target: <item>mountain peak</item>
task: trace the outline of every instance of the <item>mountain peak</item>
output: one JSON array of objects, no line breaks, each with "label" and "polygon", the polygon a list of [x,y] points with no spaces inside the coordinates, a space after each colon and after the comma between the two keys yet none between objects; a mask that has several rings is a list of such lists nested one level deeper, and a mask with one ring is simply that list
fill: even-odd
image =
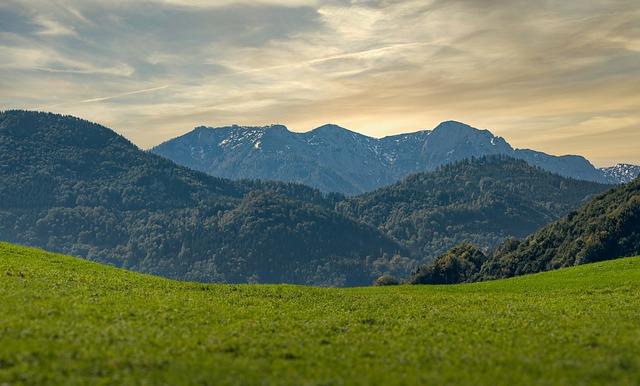
[{"label": "mountain peak", "polygon": [[232,127],[237,129],[258,130],[266,130],[264,131],[273,130],[284,130],[288,131],[287,127],[283,125],[279,124],[273,124],[261,126],[246,126],[235,124],[233,124]]},{"label": "mountain peak", "polygon": [[287,132],[289,131],[287,127],[283,125],[279,124],[273,124],[261,126],[250,126],[237,124],[233,124],[229,126],[213,127],[199,126],[194,129],[194,131],[205,130],[234,130],[257,131],[280,131]]},{"label": "mountain peak", "polygon": [[[493,135],[490,131],[478,129],[464,123],[456,121],[447,121],[440,123],[433,131],[426,146],[432,149],[434,148],[438,151],[448,147],[450,156],[455,152],[464,152],[465,154],[453,156],[458,159],[466,158],[470,156],[486,155],[491,154],[507,154],[513,151],[511,147],[503,138]],[[462,147],[457,150],[456,147]]]},{"label": "mountain peak", "polygon": [[326,132],[330,133],[341,132],[351,132],[351,131],[341,126],[334,124],[325,124],[323,125],[318,127],[312,130],[311,133],[315,133]]},{"label": "mountain peak", "polygon": [[614,166],[602,168],[600,169],[605,175],[609,182],[616,184],[623,184],[628,183],[634,180],[640,176],[640,166],[626,163],[620,163]]},{"label": "mountain peak", "polygon": [[436,126],[437,127],[433,130],[444,129],[471,129],[478,130],[471,126],[462,122],[453,120],[448,120],[442,122]]},{"label": "mountain peak", "polygon": [[347,130],[347,129],[339,125],[331,123],[327,123],[316,128],[316,130],[319,129],[336,129]]},{"label": "mountain peak", "polygon": [[492,133],[487,130],[483,130],[476,128],[464,123],[457,121],[449,120],[441,123],[432,130],[434,134],[438,133],[449,136],[466,135],[480,134],[486,137],[495,137]]}]

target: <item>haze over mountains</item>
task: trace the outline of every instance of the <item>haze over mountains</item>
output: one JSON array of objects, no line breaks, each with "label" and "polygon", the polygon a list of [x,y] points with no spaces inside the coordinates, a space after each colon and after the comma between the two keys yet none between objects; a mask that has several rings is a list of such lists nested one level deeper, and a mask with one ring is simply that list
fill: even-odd
[{"label": "haze over mountains", "polygon": [[616,173],[607,173],[596,168],[584,157],[571,155],[563,156],[554,156],[528,149],[515,149],[503,139],[486,130],[480,130],[459,122],[448,121],[440,124],[434,129],[390,136],[379,139],[360,134],[335,125],[325,125],[306,133],[295,133],[280,125],[253,127],[234,126],[218,128],[199,127],[186,134],[154,147],[151,152],[168,158],[181,165],[216,176],[235,179],[249,178],[299,182],[327,192],[339,192],[347,194],[359,194],[396,182],[413,173],[435,170],[439,166],[470,158],[491,155],[503,155],[524,160],[530,164],[562,176],[602,183],[619,183],[628,182],[626,177],[640,170],[631,171],[623,176]]}]

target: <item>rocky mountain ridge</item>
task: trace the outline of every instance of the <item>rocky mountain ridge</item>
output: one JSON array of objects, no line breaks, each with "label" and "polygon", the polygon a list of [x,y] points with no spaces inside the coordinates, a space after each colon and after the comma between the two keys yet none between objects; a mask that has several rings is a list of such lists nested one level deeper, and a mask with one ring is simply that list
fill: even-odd
[{"label": "rocky mountain ridge", "polygon": [[504,155],[524,160],[529,164],[566,177],[602,183],[622,183],[595,167],[586,158],[575,155],[555,156],[527,149],[514,149],[504,138],[493,135],[490,131],[477,129],[460,122],[446,120],[433,129],[390,136],[378,139],[354,132],[336,125],[325,125],[304,133],[290,132],[283,124],[260,127],[231,126],[218,128],[199,127],[184,135],[163,143],[150,150],[179,164],[214,176],[236,179],[267,179],[302,183],[327,192],[338,192],[351,195],[369,191],[396,182],[413,173],[428,171],[465,159],[494,155]]}]

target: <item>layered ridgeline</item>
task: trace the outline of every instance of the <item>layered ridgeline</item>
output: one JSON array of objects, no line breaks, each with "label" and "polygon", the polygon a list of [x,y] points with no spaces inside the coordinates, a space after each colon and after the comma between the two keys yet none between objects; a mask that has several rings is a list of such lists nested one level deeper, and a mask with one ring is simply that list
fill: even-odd
[{"label": "layered ridgeline", "polygon": [[368,194],[348,199],[296,184],[215,178],[177,165],[161,157],[142,151],[107,128],[74,118],[42,113],[11,111],[0,115],[0,239],[41,247],[136,270],[181,279],[222,282],[279,282],[336,285],[369,284],[381,274],[407,275],[420,262],[425,262],[459,242],[471,242],[488,249],[509,237],[522,237],[578,207],[589,197],[606,189],[604,185],[560,177],[530,166],[526,162],[498,156],[462,161],[431,172],[411,176],[404,181]]},{"label": "layered ridgeline", "polygon": [[200,127],[182,136],[166,142],[152,149],[153,153],[161,155],[177,163],[215,176],[236,179],[247,178],[268,179],[303,183],[321,190],[355,194],[373,190],[382,186],[396,182],[413,173],[434,170],[438,167],[465,159],[490,155],[504,155],[525,160],[530,164],[567,177],[605,183],[622,181],[612,180],[583,157],[577,156],[554,156],[531,150],[512,148],[503,138],[495,136],[487,130],[479,130],[462,123],[451,121],[442,123],[432,130],[398,135],[378,139],[359,134],[334,125],[326,125],[305,133],[295,133],[280,125],[261,127],[234,126],[218,128]]},{"label": "layered ridgeline", "polygon": [[502,278],[556,269],[558,268],[640,254],[640,178],[628,184],[598,196],[578,211],[571,212],[568,216],[543,228],[522,241],[510,240],[499,247],[489,256],[483,256],[473,245],[461,245],[441,256],[433,264],[421,268],[414,278],[414,282],[423,283],[451,283]]},{"label": "layered ridgeline", "polygon": [[37,246],[131,269],[180,279],[229,282],[280,282],[337,285],[369,284],[378,273],[371,267],[376,258],[403,252],[403,248],[376,229],[348,218],[334,210],[336,198],[307,187],[293,184],[237,181],[216,178],[178,166],[166,159],[140,150],[124,138],[104,127],[72,117],[44,113],[9,111],[0,115],[0,240]]},{"label": "layered ridgeline", "polygon": [[589,199],[611,186],[592,182],[570,179],[530,166],[527,162],[503,156],[492,156],[468,160],[441,167],[434,172],[415,174],[398,183],[338,203],[339,210],[346,215],[377,227],[408,247],[412,256],[419,259],[430,260],[460,242],[474,243],[484,249],[491,248],[509,238],[522,238],[584,204]]}]

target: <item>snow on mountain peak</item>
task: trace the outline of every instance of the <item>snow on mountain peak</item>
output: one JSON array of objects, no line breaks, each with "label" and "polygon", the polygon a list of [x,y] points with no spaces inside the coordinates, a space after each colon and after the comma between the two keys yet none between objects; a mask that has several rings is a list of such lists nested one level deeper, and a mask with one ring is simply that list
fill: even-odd
[{"label": "snow on mountain peak", "polygon": [[[605,177],[605,171],[597,169],[582,157],[559,157],[524,149],[513,149],[504,138],[493,135],[490,131],[477,129],[458,121],[444,121],[434,129],[394,135],[378,139],[354,132],[334,124],[328,124],[304,133],[292,132],[282,125],[273,125],[258,127],[234,125],[216,129],[198,127],[192,132],[160,145],[151,150],[180,164],[218,176],[234,178],[263,178],[304,183],[325,191],[336,191],[349,194],[364,192],[399,180],[412,173],[433,170],[442,165],[473,157],[492,155],[502,155],[522,159],[531,164],[564,176],[600,182],[613,181]],[[638,175],[622,166],[618,166],[608,172],[627,179]]]},{"label": "snow on mountain peak", "polygon": [[600,168],[600,169],[611,183],[623,184],[628,183],[632,181],[640,176],[640,166],[630,164],[621,163],[610,167]]}]

